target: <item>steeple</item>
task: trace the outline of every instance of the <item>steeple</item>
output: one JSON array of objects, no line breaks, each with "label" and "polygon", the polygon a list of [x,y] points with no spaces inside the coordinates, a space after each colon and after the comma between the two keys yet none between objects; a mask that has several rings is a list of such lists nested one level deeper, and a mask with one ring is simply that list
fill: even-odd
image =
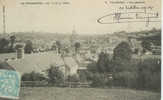
[{"label": "steeple", "polygon": [[77,33],[75,29],[75,26],[73,26],[73,28],[70,39],[72,44],[73,44],[76,39],[77,39]]},{"label": "steeple", "polygon": [[73,26],[72,34],[75,34],[73,35],[77,34],[76,29],[75,31],[75,26]]}]

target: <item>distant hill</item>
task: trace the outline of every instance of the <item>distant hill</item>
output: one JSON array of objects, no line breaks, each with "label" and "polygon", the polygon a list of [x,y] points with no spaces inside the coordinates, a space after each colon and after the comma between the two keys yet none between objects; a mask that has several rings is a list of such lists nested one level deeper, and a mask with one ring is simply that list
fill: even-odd
[{"label": "distant hill", "polygon": [[[96,40],[97,42],[102,41],[106,42],[107,41],[111,38],[114,38],[116,40],[121,40],[129,38],[127,37],[138,38],[144,40],[156,40],[155,43],[160,45],[161,41],[161,30],[159,29],[155,29],[155,28],[151,30],[147,30],[135,32],[127,32],[125,31],[115,32],[111,34],[110,33],[106,34],[97,35],[91,34],[88,35],[84,34],[85,35],[77,33],[76,36],[75,40]],[[35,32],[14,32],[16,33],[12,33],[7,35],[1,34],[0,37],[1,38],[8,36],[9,39],[9,36],[15,35],[18,41],[23,41],[30,40],[34,41],[37,40],[41,40],[45,42],[51,42],[55,40],[70,40],[72,34],[68,33],[67,34],[65,33],[51,33]]]},{"label": "distant hill", "polygon": [[12,33],[12,35],[14,35],[18,38],[16,39],[25,40],[40,40],[49,41],[62,39],[68,36],[66,34],[52,33]]},{"label": "distant hill", "polygon": [[[107,37],[113,38],[111,37],[117,37],[119,39],[131,37],[131,38],[135,38],[139,39],[143,41],[147,41],[151,42],[156,45],[161,45],[161,30],[159,29],[154,29],[150,30],[136,32],[126,32],[124,31],[116,32],[112,34],[107,34]],[[102,37],[105,38],[106,38],[106,36]]]}]

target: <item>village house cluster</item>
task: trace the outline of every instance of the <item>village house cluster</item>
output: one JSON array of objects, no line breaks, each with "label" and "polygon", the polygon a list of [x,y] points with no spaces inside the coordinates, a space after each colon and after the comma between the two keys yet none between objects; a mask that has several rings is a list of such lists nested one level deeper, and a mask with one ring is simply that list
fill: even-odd
[{"label": "village house cluster", "polygon": [[1,60],[6,62],[15,69],[23,75],[23,74],[32,72],[33,71],[45,74],[44,71],[50,67],[52,65],[54,65],[60,68],[64,74],[66,76],[78,74],[81,71],[86,70],[88,65],[92,62],[97,62],[99,58],[98,58],[100,53],[102,52],[107,54],[111,57],[112,57],[114,50],[114,49],[120,42],[124,41],[128,42],[134,54],[134,58],[139,58],[143,55],[160,55],[161,51],[161,47],[159,46],[155,46],[155,45],[151,43],[151,46],[152,50],[150,51],[147,50],[144,54],[143,52],[142,41],[140,37],[135,35],[136,36],[130,35],[126,36],[125,37],[124,32],[121,32],[109,35],[106,34],[104,37],[88,38],[84,38],[84,39],[77,35],[75,31],[72,31],[72,35],[68,38],[64,38],[63,40],[59,40],[55,39],[53,41],[47,42],[40,39],[31,40],[32,46],[31,52],[28,54],[25,53],[25,46],[28,45],[23,42],[17,41],[14,45],[16,49],[15,53],[4,54],[6,53],[1,54]]}]

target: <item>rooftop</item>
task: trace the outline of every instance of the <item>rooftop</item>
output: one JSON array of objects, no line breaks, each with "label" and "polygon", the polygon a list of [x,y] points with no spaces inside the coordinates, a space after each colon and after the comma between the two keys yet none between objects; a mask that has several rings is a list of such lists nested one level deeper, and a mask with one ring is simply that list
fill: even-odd
[{"label": "rooftop", "polygon": [[60,66],[64,65],[63,61],[59,55],[58,57],[55,53],[51,52],[47,52],[45,53],[41,53],[29,54],[25,54],[25,57],[23,59],[9,60],[8,59],[7,63],[18,71],[21,75],[25,73],[28,73],[33,71],[37,72],[41,72],[49,68],[51,66],[49,65],[56,64]]}]

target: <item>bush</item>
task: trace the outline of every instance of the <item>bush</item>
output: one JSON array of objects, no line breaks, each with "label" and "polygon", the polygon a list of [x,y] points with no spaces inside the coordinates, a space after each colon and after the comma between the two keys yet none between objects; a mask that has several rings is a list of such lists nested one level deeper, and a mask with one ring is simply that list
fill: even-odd
[{"label": "bush", "polygon": [[114,79],[113,77],[113,82],[114,86],[117,86],[131,88],[137,88],[137,80],[138,76],[136,72],[132,72],[124,71],[123,72],[115,73],[117,74],[113,75]]},{"label": "bush", "polygon": [[94,87],[105,87],[108,81],[104,74],[94,73],[92,75],[91,82],[92,80],[91,86]]},{"label": "bush", "polygon": [[85,71],[79,71],[78,73],[80,82],[87,82],[88,81],[89,73],[90,72],[83,70]]},{"label": "bush", "polygon": [[138,82],[139,82],[138,84],[140,89],[144,89],[153,90],[160,91],[161,87],[161,63],[158,63],[158,60],[160,59],[147,59],[143,61],[139,64],[138,65],[139,68],[138,73],[139,77],[138,75]]},{"label": "bush", "polygon": [[95,62],[93,62],[87,65],[87,70],[90,72],[94,73],[98,72],[98,70],[97,63]]},{"label": "bush", "polygon": [[33,70],[31,73],[26,73],[22,75],[22,81],[41,81],[46,79],[42,74],[34,72]]},{"label": "bush", "polygon": [[107,69],[107,65],[109,60],[108,59],[107,55],[105,53],[102,52],[99,54],[99,58],[97,62],[97,67],[99,72],[104,73]]},{"label": "bush", "polygon": [[67,78],[68,82],[79,82],[79,77],[76,75],[75,75],[68,76],[68,80]]},{"label": "bush", "polygon": [[63,72],[59,69],[60,68],[52,65],[51,66],[47,71],[48,73],[49,83],[52,85],[56,85],[60,84],[64,82],[64,76]]}]

